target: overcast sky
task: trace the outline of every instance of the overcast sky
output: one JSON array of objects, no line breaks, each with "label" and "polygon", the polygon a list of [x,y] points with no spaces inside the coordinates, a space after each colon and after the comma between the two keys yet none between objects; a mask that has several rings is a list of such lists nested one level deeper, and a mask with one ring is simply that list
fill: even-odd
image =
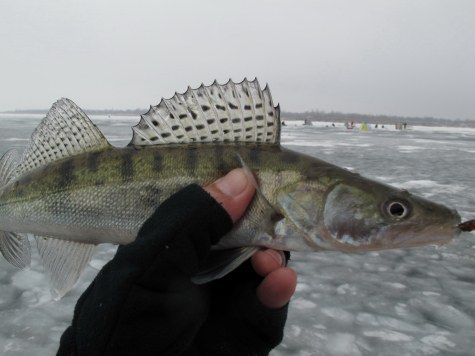
[{"label": "overcast sky", "polygon": [[279,101],[284,111],[320,110],[413,116],[426,116],[475,119],[475,0],[310,0],[306,1],[262,0],[201,0],[197,1],[115,0],[0,0],[0,111],[18,109],[47,108],[59,97],[68,97],[84,108],[145,108],[190,86],[197,87],[203,82],[208,85],[215,79],[224,83],[229,77],[236,81],[257,76],[262,84],[270,84],[275,104]]}]

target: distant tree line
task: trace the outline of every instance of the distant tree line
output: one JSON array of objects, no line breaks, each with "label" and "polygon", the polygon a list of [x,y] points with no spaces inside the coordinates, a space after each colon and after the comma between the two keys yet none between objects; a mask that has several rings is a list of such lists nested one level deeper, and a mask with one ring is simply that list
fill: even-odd
[{"label": "distant tree line", "polygon": [[375,124],[394,125],[397,123],[407,123],[407,125],[418,126],[444,126],[467,127],[475,127],[475,120],[463,119],[449,119],[429,117],[411,117],[382,115],[373,115],[352,113],[328,112],[318,110],[314,111],[300,113],[282,112],[281,116],[283,120],[304,120],[330,122],[341,123],[361,123],[365,122],[369,124]]},{"label": "distant tree line", "polygon": [[[317,110],[300,113],[288,112],[282,112],[281,116],[283,120],[304,120],[343,123],[361,123],[365,122],[371,124],[395,125],[397,123],[406,123],[413,126],[443,126],[466,127],[475,127],[475,120],[463,119],[457,119],[453,120],[449,119],[428,117],[411,117],[380,115],[373,115],[352,113],[332,112],[328,112]],[[142,109],[138,108],[136,109],[121,110],[109,109],[98,110],[90,109],[85,111],[88,115],[135,116],[146,113],[149,109]],[[36,110],[20,110],[10,111],[7,113],[36,114],[46,114],[47,110]]]}]

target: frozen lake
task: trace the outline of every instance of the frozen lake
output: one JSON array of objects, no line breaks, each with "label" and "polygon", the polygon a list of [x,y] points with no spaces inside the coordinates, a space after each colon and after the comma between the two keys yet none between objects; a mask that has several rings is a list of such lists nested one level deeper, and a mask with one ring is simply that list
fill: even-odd
[{"label": "frozen lake", "polygon": [[[460,238],[441,248],[429,247],[349,255],[338,253],[293,253],[290,266],[297,270],[299,277],[297,291],[291,303],[284,341],[272,354],[273,356],[294,355],[383,355],[388,356],[415,355],[474,355],[475,345],[475,235],[466,232]],[[475,129],[414,127],[403,131],[397,131],[391,128],[375,129],[365,132],[344,129],[340,123],[335,128],[320,124],[310,127],[290,123],[283,130],[282,145],[320,158],[370,177],[408,190],[457,209],[464,220],[475,218],[475,187],[472,180],[475,175]],[[47,280],[33,248],[32,269],[20,272],[0,257],[0,355],[55,355],[61,332],[69,325],[76,300],[102,266],[115,253],[115,247],[102,244],[75,288],[58,302],[51,301]],[[13,147],[23,148],[42,116],[0,114],[0,154]],[[92,120],[101,128],[112,144],[120,146],[127,144],[131,136],[130,126],[138,122],[138,118],[91,116]]]}]

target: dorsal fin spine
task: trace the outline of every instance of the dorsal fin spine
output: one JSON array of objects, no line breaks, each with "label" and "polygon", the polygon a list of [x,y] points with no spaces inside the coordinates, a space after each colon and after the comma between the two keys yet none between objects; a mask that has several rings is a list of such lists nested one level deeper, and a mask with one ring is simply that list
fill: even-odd
[{"label": "dorsal fin spine", "polygon": [[[159,109],[159,107],[162,103],[168,107],[167,102],[163,97],[158,105],[152,108],[153,112],[154,115],[158,116],[161,120],[160,124],[165,125],[168,129],[170,128],[168,123],[163,116]],[[166,143],[166,141],[160,133],[160,128],[154,126],[155,131],[159,141],[162,142]],[[167,109],[170,110],[170,108]]]},{"label": "dorsal fin spine", "polygon": [[[239,107],[241,113],[241,117],[244,118],[244,114],[242,106],[242,103],[238,100],[239,96],[236,89],[236,85],[232,82],[231,77],[228,82],[229,83],[230,83],[232,90],[236,98],[240,104]],[[242,134],[244,137],[246,134],[245,129],[244,120],[241,120],[241,124]],[[257,132],[254,132],[254,137],[256,133]]]},{"label": "dorsal fin spine", "polygon": [[[175,118],[175,124],[179,126],[180,127],[182,132],[186,132],[186,125],[185,125],[183,120],[179,119],[176,113],[174,111],[173,114]],[[174,130],[171,130],[171,133],[176,140],[178,140],[178,136],[175,134]],[[178,97],[179,94],[176,91],[174,97]],[[165,102],[166,103],[169,101],[162,99],[162,101],[164,100]],[[168,109],[169,105],[168,104],[165,104],[167,107]],[[168,127],[170,127],[169,124]],[[188,112],[187,115],[188,117]]]},{"label": "dorsal fin spine", "polygon": [[[52,112],[51,116],[52,120],[51,120],[54,124],[54,126],[62,127],[64,125],[64,119],[63,117],[58,115],[58,111],[62,111],[65,115],[69,114],[64,110],[62,106],[58,105],[56,102],[53,106],[55,107],[55,111]],[[64,145],[64,142],[62,145],[70,155],[74,155],[73,147],[70,145]],[[78,142],[74,134],[69,137],[69,141],[73,141],[75,145],[78,145]],[[61,99],[61,103],[65,102],[63,101],[65,100]],[[61,135],[61,132],[59,132],[59,135]]]},{"label": "dorsal fin spine", "polygon": [[[161,113],[158,109],[160,104],[165,102],[166,101],[162,98],[159,105],[152,107],[152,112],[154,116],[157,116],[161,119],[160,123],[162,124],[166,124],[167,127],[169,127],[168,124],[165,119]],[[166,142],[160,133],[160,128],[152,124],[151,117],[147,116],[147,122],[154,128],[154,132],[155,132],[158,138],[158,141],[165,143],[167,143]]]},{"label": "dorsal fin spine", "polygon": [[[188,86],[188,90],[189,90],[194,101],[198,109],[203,117],[207,117],[207,116],[204,112],[197,98],[195,93],[190,86]],[[206,127],[210,136],[212,135],[210,127],[207,125]]]},{"label": "dorsal fin spine", "polygon": [[[173,116],[175,121],[180,123],[180,124],[185,131],[185,127],[183,127],[182,119],[180,119],[178,114],[174,108],[172,106],[169,100],[166,100],[162,99],[162,101]],[[170,127],[166,121],[165,123],[173,136],[174,136],[176,140],[177,138],[173,131]],[[176,98],[181,101],[182,99],[178,96],[181,94],[176,93],[175,94],[172,98]],[[192,126],[192,130],[196,132],[197,131],[195,126],[191,119],[190,121]],[[189,113],[187,111],[186,114],[188,118]],[[186,142],[189,142],[188,138],[187,140],[186,138]]]},{"label": "dorsal fin spine", "polygon": [[[253,98],[252,91],[249,81],[246,80],[247,87],[250,94],[251,105],[252,113],[253,111],[253,116],[256,117],[256,106]],[[266,139],[267,135],[267,125],[264,125],[264,140]],[[258,91],[260,95],[260,92],[259,83],[257,82]]]},{"label": "dorsal fin spine", "polygon": [[[69,112],[65,109],[64,105],[57,105],[57,103],[55,103],[57,109],[55,110],[58,110],[54,112],[53,118],[54,118],[56,122],[55,123],[60,125],[60,121],[64,122],[65,120],[64,116],[65,117],[69,117],[71,116],[71,112]],[[74,127],[70,130],[72,130],[73,134],[69,139],[69,140],[74,142],[75,145],[79,145],[79,143],[76,137],[76,135],[74,135],[76,128],[77,127]],[[70,146],[68,152],[73,156],[74,152]],[[61,103],[67,104],[68,108],[69,107],[69,103],[68,103],[63,99],[61,99]],[[62,115],[58,115],[60,110],[64,114]]]},{"label": "dorsal fin spine", "polygon": [[[62,116],[58,116],[56,110],[52,116],[55,126],[61,127],[63,124],[64,119]],[[63,146],[70,155],[74,155],[73,147],[70,145],[64,145],[63,143]],[[69,141],[73,141],[76,146],[78,142],[75,136],[76,135],[73,135],[69,137]],[[56,107],[58,111],[60,110],[64,112],[67,116],[67,112],[61,107],[55,103]]]},{"label": "dorsal fin spine", "polygon": [[[272,121],[276,124],[272,126],[272,131],[274,132],[273,136],[276,138],[274,143],[278,144],[280,141],[280,131],[281,127],[280,118],[280,112],[277,107],[274,107],[271,92],[266,82],[266,85],[262,92],[264,96],[263,99],[263,103],[265,108],[264,113],[268,121],[266,123],[266,127],[268,127],[268,123]],[[269,103],[269,109],[274,113],[275,117],[273,118],[269,115],[268,114],[266,104],[266,97],[268,97]]]},{"label": "dorsal fin spine", "polygon": [[[221,86],[218,85],[216,79],[214,83],[215,83],[217,87],[217,89],[220,93],[223,98],[225,98],[225,95],[221,87]],[[228,106],[226,102],[224,106],[225,108],[227,113],[230,120],[232,120],[232,116]],[[234,135],[231,139],[232,141],[236,140],[236,137]],[[232,122],[231,125],[233,125]],[[242,131],[241,134],[242,136]]]},{"label": "dorsal fin spine", "polygon": [[221,122],[217,111],[215,106],[213,104],[210,99],[211,99],[209,91],[207,87],[202,84],[203,89],[207,94],[206,98],[207,96],[208,103],[210,107],[213,112],[216,119],[217,126],[220,132],[220,136],[224,141],[225,134],[222,123]]},{"label": "dorsal fin spine", "polygon": [[[156,131],[150,120],[148,118],[151,111],[150,109],[149,112],[147,114],[143,115],[141,115],[141,120],[144,120],[147,124],[149,128],[151,128],[156,134]],[[143,135],[141,131],[136,129],[137,128],[133,127],[133,131],[138,133],[141,137],[151,144],[153,144],[152,143],[146,135]]]},{"label": "dorsal fin spine", "polygon": [[[270,96],[270,92],[266,84],[265,89],[264,87],[263,93],[265,94],[268,94],[271,108],[269,109],[274,110],[272,102],[272,97]],[[267,118],[268,123],[269,121],[269,119],[267,117],[266,97],[266,96],[266,95],[263,96],[262,100],[264,111],[264,117]],[[269,129],[268,125],[264,125],[266,128],[265,137],[267,141],[268,127]],[[272,131],[276,130],[276,127],[274,127],[273,126]]]},{"label": "dorsal fin spine", "polygon": [[[57,115],[51,115],[51,120],[54,126],[55,126],[59,125],[59,121],[56,116]],[[58,144],[61,150],[69,152],[64,145],[62,141]],[[48,144],[48,148],[51,150],[52,149],[51,146],[48,141],[44,141],[44,144]],[[33,134],[37,134],[39,133],[35,131]],[[41,135],[43,135],[43,132],[41,132]],[[56,159],[56,154],[55,157]],[[53,105],[54,107],[54,104]]]},{"label": "dorsal fin spine", "polygon": [[212,95],[208,87],[207,86],[203,86],[204,91],[207,93],[208,100],[210,107],[211,111],[212,109],[216,117],[217,125],[219,128],[221,134],[221,138],[222,137],[224,141],[227,135],[228,136],[224,131],[222,123],[221,123],[219,115],[215,106],[213,102],[211,101]]},{"label": "dorsal fin spine", "polygon": [[143,135],[141,131],[135,127],[132,127],[133,135],[136,135],[142,138],[142,139],[150,144],[151,144],[151,143],[148,138],[144,135]]},{"label": "dorsal fin spine", "polygon": [[[176,111],[172,106],[170,102],[173,98],[177,98],[176,99],[181,101],[180,94],[176,92],[175,92],[174,96],[170,99],[166,100],[162,98],[162,102],[161,103],[163,102],[169,111],[172,116],[173,114],[174,120],[184,130],[185,130],[185,126],[183,124],[183,120],[179,118],[179,114]],[[176,140],[178,138],[171,128],[167,121],[166,124],[172,135]],[[188,112],[187,115],[188,117]]]},{"label": "dorsal fin spine", "polygon": [[[193,118],[190,113],[188,109],[188,105],[186,100],[186,96],[189,91],[192,91],[191,87],[188,86],[187,91],[186,90],[184,94],[176,94],[176,96],[180,101],[185,109],[185,111],[186,117],[191,124],[194,132],[196,132],[197,135],[199,131],[197,128]],[[183,120],[178,118],[178,119],[181,123]]]},{"label": "dorsal fin spine", "polygon": [[[264,117],[267,117],[267,107],[265,95],[262,95],[261,99],[262,101],[262,110]],[[262,91],[259,82],[257,82],[257,90],[261,96]],[[266,138],[267,136],[267,129],[268,129],[267,125],[264,125],[265,129],[264,134]],[[267,86],[266,87],[267,89]],[[265,88],[264,89],[265,91]],[[272,100],[271,101],[272,103]]]}]

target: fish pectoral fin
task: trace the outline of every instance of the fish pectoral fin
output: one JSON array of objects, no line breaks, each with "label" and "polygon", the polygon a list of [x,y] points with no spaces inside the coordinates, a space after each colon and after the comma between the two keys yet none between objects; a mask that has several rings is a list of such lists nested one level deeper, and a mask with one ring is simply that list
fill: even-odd
[{"label": "fish pectoral fin", "polygon": [[223,277],[238,267],[260,249],[257,247],[242,247],[228,250],[215,250],[210,253],[205,263],[200,269],[197,275],[192,278],[193,282],[197,284],[204,284],[213,280]]},{"label": "fish pectoral fin", "polygon": [[54,299],[58,300],[68,292],[74,285],[88,263],[91,259],[95,249],[96,244],[83,243],[41,236],[35,236],[40,257],[47,272],[50,278],[50,288]]},{"label": "fish pectoral fin", "polygon": [[0,250],[7,261],[16,267],[22,269],[26,268],[30,266],[31,258],[31,250],[27,235],[27,234],[0,231]]}]

